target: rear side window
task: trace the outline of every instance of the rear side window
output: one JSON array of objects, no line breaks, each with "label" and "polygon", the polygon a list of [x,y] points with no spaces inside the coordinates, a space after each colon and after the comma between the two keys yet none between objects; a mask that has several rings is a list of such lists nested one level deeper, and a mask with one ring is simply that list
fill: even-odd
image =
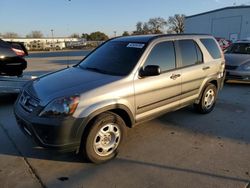
[{"label": "rear side window", "polygon": [[176,66],[176,61],[175,54],[174,43],[170,41],[166,42],[163,42],[155,45],[155,46],[150,53],[145,63],[144,62],[144,67],[148,65],[159,65],[162,72],[170,70],[175,68]]},{"label": "rear side window", "polygon": [[221,58],[221,53],[216,43],[213,39],[200,39],[200,40],[202,43],[206,48],[210,54],[214,59],[218,59]]},{"label": "rear side window", "polygon": [[195,41],[191,40],[181,40],[179,41],[178,41],[181,54],[182,64],[183,67],[188,66],[196,64],[199,64],[203,62],[203,57],[202,53],[200,49],[196,43]]}]

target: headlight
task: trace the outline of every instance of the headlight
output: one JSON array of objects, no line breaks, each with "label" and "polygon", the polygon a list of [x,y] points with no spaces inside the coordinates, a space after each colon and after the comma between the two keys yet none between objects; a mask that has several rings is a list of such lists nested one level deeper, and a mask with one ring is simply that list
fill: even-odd
[{"label": "headlight", "polygon": [[73,96],[71,97],[67,97],[56,99],[48,104],[42,111],[39,115],[41,117],[64,117],[72,115],[75,111],[78,105],[80,97],[78,96]]},{"label": "headlight", "polygon": [[250,71],[250,62],[246,62],[248,63],[245,63],[241,65],[240,64],[240,68],[239,66],[240,70],[246,71]]}]

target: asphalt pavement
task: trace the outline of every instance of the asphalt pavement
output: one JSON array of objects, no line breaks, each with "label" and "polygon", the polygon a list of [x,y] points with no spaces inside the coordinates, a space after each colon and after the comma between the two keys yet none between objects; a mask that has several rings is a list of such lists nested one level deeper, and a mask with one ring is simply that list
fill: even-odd
[{"label": "asphalt pavement", "polygon": [[[92,187],[136,188],[155,187],[192,188],[196,187],[209,188],[249,188],[250,176],[250,91],[250,84],[229,83],[225,85],[219,96],[216,107],[212,113],[205,115],[196,114],[191,106],[178,111],[166,114],[159,118],[139,125],[132,129],[128,129],[128,135],[117,158],[105,164],[97,165],[89,163],[73,153],[60,153],[43,149],[39,147],[22,133],[17,126],[13,113],[13,105],[17,96],[9,95],[0,95],[0,183],[1,187],[75,187],[79,188]],[[30,66],[27,72],[35,73],[35,66],[41,66],[37,73],[47,72],[51,69],[55,70],[65,65],[51,59],[47,60],[43,58],[43,62],[39,61],[39,58],[29,58]],[[73,64],[74,59],[68,58]],[[44,62],[48,66],[42,66]]]}]

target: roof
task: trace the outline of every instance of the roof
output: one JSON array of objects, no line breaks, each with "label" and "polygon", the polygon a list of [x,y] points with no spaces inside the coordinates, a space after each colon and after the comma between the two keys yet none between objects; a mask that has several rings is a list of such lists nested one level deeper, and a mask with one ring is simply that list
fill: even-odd
[{"label": "roof", "polygon": [[207,14],[208,14],[221,11],[226,10],[237,9],[250,8],[250,6],[244,6],[246,5],[242,6],[236,6],[226,7],[218,9],[212,10],[213,11],[209,11],[202,13],[196,14],[194,15],[184,17],[186,18],[190,18],[200,16]]},{"label": "roof", "polygon": [[166,34],[150,35],[138,35],[122,37],[118,37],[111,40],[113,41],[128,42],[148,43],[153,40],[159,38],[165,37],[184,36],[211,36],[207,34],[194,34],[190,33],[188,34]]},{"label": "roof", "polygon": [[134,36],[118,37],[113,39],[112,41],[116,41],[129,42],[139,42],[146,43],[153,39],[153,38],[157,36],[158,35],[134,35]]}]

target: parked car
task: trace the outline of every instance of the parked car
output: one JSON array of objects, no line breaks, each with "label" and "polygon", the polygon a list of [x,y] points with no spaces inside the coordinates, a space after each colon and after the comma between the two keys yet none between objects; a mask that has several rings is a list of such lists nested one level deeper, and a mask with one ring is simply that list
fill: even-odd
[{"label": "parked car", "polygon": [[223,38],[216,37],[216,39],[220,46],[223,51],[227,49],[232,43],[232,42]]},{"label": "parked car", "polygon": [[26,49],[22,43],[14,42],[6,42],[0,39],[0,75],[17,76],[18,76],[22,75],[23,71],[24,70],[25,70],[27,66],[27,62],[26,61],[23,57],[27,55],[28,55],[28,53]]},{"label": "parked car", "polygon": [[224,55],[215,39],[211,36],[205,35],[149,35],[147,36],[134,36],[117,38],[109,40],[92,52],[80,63],[72,67],[41,77],[26,85],[15,104],[14,110],[18,124],[24,133],[32,137],[40,146],[61,149],[71,149],[83,154],[91,161],[97,163],[102,163],[115,157],[126,134],[126,127],[132,127],[140,123],[157,117],[165,113],[179,109],[192,104],[198,112],[205,114],[210,112],[214,109],[217,95],[223,84],[224,62]]},{"label": "parked car", "polygon": [[226,65],[226,80],[233,80],[250,81],[250,41],[238,41],[230,46],[226,51],[225,53]]}]

